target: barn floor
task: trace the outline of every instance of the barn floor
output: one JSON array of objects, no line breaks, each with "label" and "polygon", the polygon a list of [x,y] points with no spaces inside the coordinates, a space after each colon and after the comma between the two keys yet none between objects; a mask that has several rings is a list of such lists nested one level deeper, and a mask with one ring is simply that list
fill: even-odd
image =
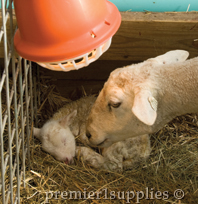
[{"label": "barn floor", "polygon": [[[26,173],[26,187],[21,190],[21,203],[44,203],[46,200],[49,203],[128,203],[140,203],[147,204],[160,203],[196,204],[198,199],[198,179],[197,175],[198,167],[198,114],[191,114],[176,118],[162,129],[156,133],[151,135],[152,151],[150,158],[145,162],[133,169],[119,173],[94,169],[83,163],[79,158],[75,160],[75,164],[69,166],[61,162],[56,161],[53,157],[43,151],[39,142],[31,136],[31,161],[30,168]],[[98,93],[113,67],[107,66],[109,62],[99,61],[97,65],[93,63],[90,67],[74,73],[55,73],[41,68],[40,79],[41,83],[39,85],[40,107],[38,107],[38,127],[42,126],[45,121],[59,108],[69,101],[79,98],[86,94],[93,94]],[[125,65],[122,61],[112,63],[117,67]],[[93,73],[90,75],[86,74],[89,72]],[[65,80],[66,74],[68,78]],[[134,192],[134,198],[132,192]]]}]

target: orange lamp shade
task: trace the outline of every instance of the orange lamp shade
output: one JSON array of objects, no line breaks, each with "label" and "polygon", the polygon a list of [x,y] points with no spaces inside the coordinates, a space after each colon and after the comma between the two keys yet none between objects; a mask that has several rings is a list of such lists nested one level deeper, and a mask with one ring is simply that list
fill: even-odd
[{"label": "orange lamp shade", "polygon": [[87,53],[93,57],[95,51],[98,47],[103,45],[102,49],[106,46],[105,43],[113,36],[120,26],[121,20],[121,16],[116,6],[107,0],[14,0],[15,11],[18,25],[18,29],[14,37],[14,43],[16,51],[24,58],[35,62],[46,63],[62,62],[66,60],[74,59]]}]

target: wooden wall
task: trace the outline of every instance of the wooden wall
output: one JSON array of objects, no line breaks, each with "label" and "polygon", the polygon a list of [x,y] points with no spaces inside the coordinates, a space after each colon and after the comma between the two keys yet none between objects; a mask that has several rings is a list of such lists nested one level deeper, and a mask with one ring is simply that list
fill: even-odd
[{"label": "wooden wall", "polygon": [[56,72],[43,68],[40,67],[40,78],[44,80],[45,81],[49,80],[51,84],[55,84],[57,87],[62,96],[71,98],[73,100],[78,98],[83,95],[83,91],[84,92],[89,95],[90,94],[96,94],[102,89],[103,85],[108,78],[110,72],[119,67],[122,67],[132,63],[132,61],[112,60],[99,60],[90,64],[88,67],[77,70],[79,71],[61,72]]},{"label": "wooden wall", "polygon": [[[101,58],[101,60],[122,60],[137,61],[141,61],[173,49],[184,49],[189,51],[192,57],[197,56],[198,50],[198,12],[187,12],[158,13],[126,12],[121,12],[122,18],[122,22],[120,27],[118,31],[113,38],[112,44],[110,48]],[[4,57],[3,50],[3,42],[0,45],[0,58]],[[10,34],[9,22],[8,20],[7,25],[7,30]],[[0,15],[0,25],[2,25],[2,18]],[[14,24],[16,24],[16,20],[14,17]]]},{"label": "wooden wall", "polygon": [[[109,50],[103,54],[99,60],[93,63],[86,68],[81,69],[77,71],[65,72],[54,72],[40,67],[40,75],[42,79],[51,79],[52,83],[56,84],[58,88],[63,96],[74,95],[84,87],[86,93],[89,94],[98,92],[102,87],[104,83],[107,79],[111,71],[118,67],[121,67],[133,63],[139,62],[144,60],[164,53],[170,50],[179,49],[183,49],[190,52],[190,58],[198,56],[198,12],[187,12],[178,13],[174,12],[170,13],[155,13],[125,12],[121,12],[122,18],[122,22],[120,28],[113,38],[112,44]],[[0,47],[0,58],[4,58],[3,49],[3,45],[1,42]],[[9,34],[9,22],[6,26]],[[2,20],[0,17],[0,22],[2,25]],[[14,21],[16,25],[16,18]]]},{"label": "wooden wall", "polygon": [[101,59],[106,60],[121,60],[142,61],[144,60],[174,49],[182,49],[190,51],[190,57],[198,56],[198,12],[194,13],[139,13],[123,12],[122,15],[122,23],[119,30],[114,36],[112,45],[109,50]]}]

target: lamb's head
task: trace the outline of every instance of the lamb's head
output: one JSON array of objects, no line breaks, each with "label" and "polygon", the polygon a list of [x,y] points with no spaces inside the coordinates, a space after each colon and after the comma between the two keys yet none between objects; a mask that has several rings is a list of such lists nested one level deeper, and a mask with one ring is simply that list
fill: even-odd
[{"label": "lamb's head", "polygon": [[86,133],[91,144],[101,147],[107,147],[115,142],[140,135],[147,134],[153,132],[153,125],[157,117],[157,111],[159,92],[158,82],[152,72],[152,70],[165,65],[162,65],[184,61],[188,58],[188,52],[179,50],[172,51],[165,54],[148,60],[142,63],[114,70],[105,84],[96,101],[92,108],[91,112],[88,118]]},{"label": "lamb's head", "polygon": [[53,156],[59,161],[63,161],[67,164],[69,164],[73,162],[73,158],[75,155],[76,144],[75,143],[75,138],[71,131],[70,130],[69,126],[76,115],[77,111],[75,110],[70,114],[64,117],[59,120],[54,120],[52,119],[45,123],[43,127],[41,129],[37,128],[34,128],[33,132],[36,137],[41,141],[43,150],[44,150]]}]

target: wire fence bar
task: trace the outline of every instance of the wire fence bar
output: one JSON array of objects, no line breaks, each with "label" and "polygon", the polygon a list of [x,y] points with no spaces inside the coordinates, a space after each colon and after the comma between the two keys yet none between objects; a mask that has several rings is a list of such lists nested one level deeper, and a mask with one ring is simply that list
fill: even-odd
[{"label": "wire fence bar", "polygon": [[[22,156],[23,154],[22,158],[23,156],[22,161],[22,171],[24,172],[23,176],[23,180],[25,180],[25,160],[24,156],[25,150],[24,144],[25,146],[24,137],[24,119],[23,114],[24,116],[23,109],[23,92],[22,77],[22,72],[21,61],[21,57],[19,57],[20,61],[19,59],[19,80],[20,96],[21,112],[20,111],[21,123],[21,130],[22,146]],[[24,186],[25,188],[25,184],[24,182]]]},{"label": "wire fence bar", "polygon": [[[0,153],[1,157],[1,178],[0,187],[2,198],[2,203],[5,203],[5,186],[4,179],[5,181],[4,172],[4,149],[3,136],[3,132],[1,128],[0,130],[0,151],[1,155]],[[0,127],[2,127],[2,106],[1,93],[0,96]]]},{"label": "wire fence bar", "polygon": [[12,0],[9,0],[9,6],[10,22],[10,26],[11,40],[10,38],[11,44],[11,49],[12,67],[12,75],[14,95],[14,106],[15,128],[15,137],[16,151],[16,155],[14,165],[14,171],[13,171],[14,173],[16,168],[17,187],[17,190],[15,199],[15,203],[20,203],[20,187],[19,174],[20,176],[19,168],[20,164],[19,163],[19,135],[17,129],[18,131],[18,116],[19,114],[17,106],[17,81],[19,70],[18,66],[17,65],[17,70],[16,72],[15,60],[14,47],[13,38],[14,34],[13,29],[13,13],[12,4]]},{"label": "wire fence bar", "polygon": [[2,92],[3,85],[5,81],[6,76],[5,72],[3,72],[2,77],[0,83],[0,92]]},{"label": "wire fence bar", "polygon": [[[6,94],[7,112],[7,116],[8,114],[7,120],[8,128],[7,126],[8,132],[8,136],[9,134],[8,140],[8,144],[9,162],[9,193],[7,194],[9,198],[9,194],[10,196],[10,203],[13,204],[13,186],[12,169],[12,151],[11,134],[11,122],[10,109],[10,105],[9,100],[10,102],[9,93],[9,79],[8,62],[7,39],[7,35],[6,22],[5,13],[4,6],[5,8],[4,2],[5,1],[1,0],[2,10],[2,17],[3,23],[2,21],[3,26],[4,38],[4,65],[6,77],[5,84],[6,82]],[[2,182],[4,182],[3,180]]]},{"label": "wire fence bar", "polygon": [[0,70],[0,166],[0,203],[7,204],[20,204],[20,190],[22,186],[25,187],[25,178],[26,172],[30,166],[30,138],[32,134],[32,129],[34,125],[34,120],[37,103],[36,89],[37,87],[36,82],[37,80],[36,71],[32,69],[32,63],[15,54],[13,42],[14,40],[14,34],[17,28],[14,25],[14,17],[12,5],[13,0],[1,0],[1,5],[2,25],[0,25],[0,43],[3,43],[4,51],[4,66],[3,70]]},{"label": "wire fence bar", "polygon": [[[1,41],[4,34],[3,26],[2,28],[1,26],[0,35],[0,41]],[[4,21],[6,25],[9,15],[9,14],[10,13],[6,12]]]},{"label": "wire fence bar", "polygon": [[[33,98],[33,85],[32,70],[32,64],[30,60],[29,65],[29,70],[30,68],[29,73],[29,84],[30,90],[29,88],[30,94],[30,98]],[[34,120],[33,121],[34,117],[34,107],[33,100],[30,101],[31,104],[30,105],[31,115],[31,119],[30,123],[32,128],[33,128],[33,124]],[[36,111],[35,112],[36,114]]]},{"label": "wire fence bar", "polygon": [[[39,73],[37,69],[37,65],[36,68],[36,72],[34,72],[33,79],[34,87],[33,88],[34,102],[33,100],[34,104],[34,112],[37,113],[37,103],[40,107],[40,101],[38,97],[36,92],[37,88],[36,83],[36,75],[37,72],[38,74]],[[37,127],[38,123],[38,118],[36,114],[35,119],[35,124]],[[40,91],[39,89],[38,91]],[[38,104],[37,102],[38,100]],[[39,75],[38,76],[39,78]]]},{"label": "wire fence bar", "polygon": [[27,143],[28,155],[28,166],[30,166],[30,149],[29,144],[30,138],[29,140],[30,135],[30,131],[29,116],[28,118],[29,114],[29,102],[28,97],[29,99],[28,84],[28,78],[27,74],[28,76],[29,66],[27,64],[27,60],[24,60],[24,69],[25,75],[24,73],[25,77],[25,84],[26,84],[25,88],[25,92],[26,106],[26,117],[27,115],[26,122],[26,127],[27,137],[27,141],[26,145]]},{"label": "wire fence bar", "polygon": [[[4,71],[2,75],[2,77],[0,81],[0,92],[1,92],[6,78],[6,73],[4,68]],[[7,60],[7,64],[9,65],[11,57],[9,56],[11,55],[8,55]]]}]

